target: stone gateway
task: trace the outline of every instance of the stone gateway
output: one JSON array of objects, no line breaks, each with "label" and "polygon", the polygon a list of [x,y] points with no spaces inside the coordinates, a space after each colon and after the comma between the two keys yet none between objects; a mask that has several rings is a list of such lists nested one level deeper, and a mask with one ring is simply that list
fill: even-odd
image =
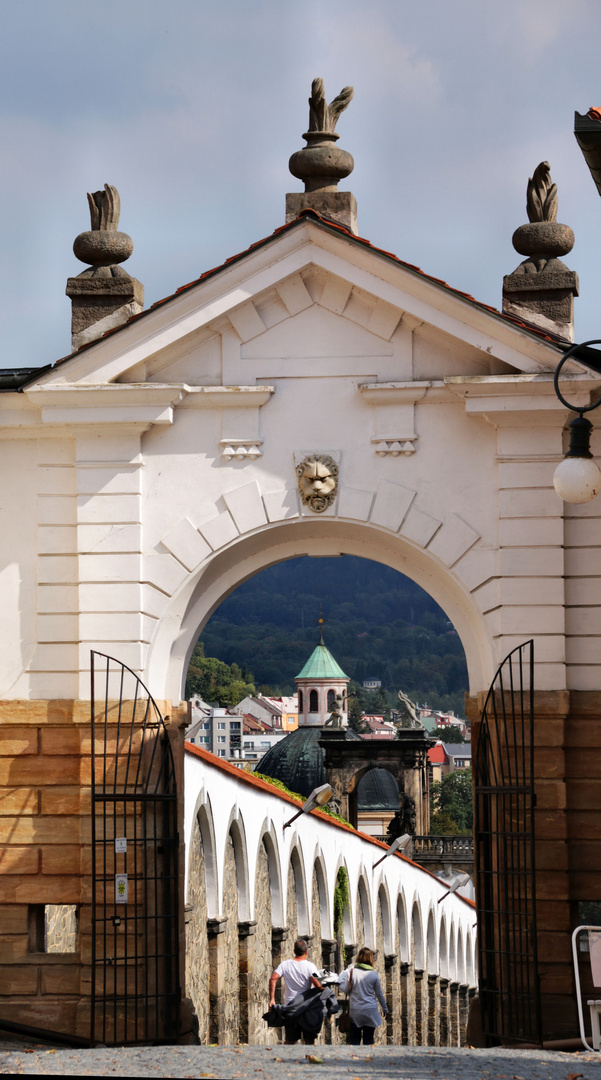
[{"label": "stone gateway", "polygon": [[[499,663],[517,644],[534,639],[536,893],[543,1038],[559,1039],[577,1034],[569,940],[579,904],[598,898],[601,576],[598,503],[566,506],[553,491],[552,474],[561,457],[568,412],[553,394],[553,372],[568,343],[575,281],[546,247],[546,269],[509,275],[503,314],[414,267],[357,235],[355,200],[336,186],[352,170],[351,156],[335,148],[335,119],[351,98],[347,92],[329,106],[314,83],[311,125],[299,169],[307,190],[287,196],[286,224],[144,311],[140,285],[119,266],[127,247],[116,230],[118,198],[110,185],[92,198],[99,218],[79,250],[91,265],[68,283],[73,309],[72,353],[35,371],[1,373],[0,630],[1,878],[0,1019],[88,1037],[90,1030],[92,924],[90,657],[92,650],[115,658],[143,680],[165,720],[180,791],[180,997],[193,1003],[202,1039],[266,1038],[257,1024],[265,969],[287,953],[290,926],[310,936],[310,958],[333,954],[336,937],[332,913],[338,868],[348,874],[350,900],[339,928],[347,951],[364,944],[376,950],[379,976],[394,1004],[389,1037],[413,1042],[460,1041],[475,983],[473,908],[454,894],[439,905],[444,885],[400,856],[386,860],[384,877],[374,876],[374,843],[316,815],[281,837],[285,800],[182,743],[187,711],[181,700],[189,656],[207,619],[233,588],[263,568],[297,555],[357,555],[385,563],[416,580],[443,608],[466,649],[474,739],[486,693]],[[601,389],[601,375],[573,356],[562,371],[569,400],[585,406]],[[107,706],[108,753],[120,744],[119,685]],[[183,1030],[193,1031],[192,1005],[181,1008]],[[424,793],[411,791],[419,831]],[[63,926],[64,949],[47,949]],[[310,491],[299,492],[299,464]]]}]

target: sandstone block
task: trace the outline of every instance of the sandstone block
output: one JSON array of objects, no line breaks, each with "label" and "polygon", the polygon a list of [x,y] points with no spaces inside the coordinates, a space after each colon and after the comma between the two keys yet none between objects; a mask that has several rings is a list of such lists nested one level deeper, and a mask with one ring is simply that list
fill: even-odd
[{"label": "sandstone block", "polygon": [[0,865],[3,875],[10,875],[15,874],[20,875],[37,874],[39,865],[38,846],[25,846],[8,844],[0,846]]},{"label": "sandstone block", "polygon": [[578,783],[569,783],[567,786],[567,804],[568,810],[594,810],[598,811],[601,804],[601,780],[578,779]]},{"label": "sandstone block", "polygon": [[[28,938],[27,934],[17,935],[13,935],[2,933],[0,936],[0,965],[18,962],[28,954]],[[0,968],[0,979],[2,978]]]},{"label": "sandstone block", "polygon": [[72,726],[63,728],[53,727],[41,731],[41,752],[43,756],[52,755],[70,755],[77,756],[80,752],[80,732],[78,728]]},{"label": "sandstone block", "polygon": [[15,787],[16,788],[4,787],[0,789],[0,816],[13,815],[32,815],[37,814],[39,801],[37,788]]},{"label": "sandstone block", "polygon": [[4,904],[0,913],[0,919],[3,933],[8,934],[28,934],[28,906],[25,904],[18,905]]},{"label": "sandstone block", "polygon": [[55,875],[62,874],[80,874],[80,847],[73,845],[49,845],[41,848],[42,864],[41,873]]},{"label": "sandstone block", "polygon": [[45,964],[40,966],[41,986],[41,994],[79,996],[81,979],[80,974],[80,964]]},{"label": "sandstone block", "polygon": [[7,816],[0,819],[0,843],[7,844],[61,844],[73,843],[80,833],[86,831],[80,827],[80,817],[68,815],[55,817]]},{"label": "sandstone block", "polygon": [[44,815],[69,815],[86,814],[91,812],[91,790],[77,786],[69,787],[58,787],[40,788],[40,813]]},{"label": "sandstone block", "polygon": [[7,756],[12,757],[38,753],[38,734],[36,728],[11,726],[9,729],[0,729],[0,756]]},{"label": "sandstone block", "polygon": [[0,784],[7,785],[13,783],[20,786],[31,785],[45,786],[55,784],[78,783],[80,778],[80,760],[76,757],[34,757],[28,756],[13,760],[5,759],[0,759]]},{"label": "sandstone block", "polygon": [[[0,997],[18,995],[35,994],[37,989],[37,968],[33,966],[15,966],[3,964],[0,970]],[[18,1015],[11,1016],[7,1015],[7,1004],[3,1001],[0,1010],[2,1018],[23,1022],[23,1004],[13,1006]]]},{"label": "sandstone block", "polygon": [[60,876],[23,875],[16,874],[0,876],[0,903],[51,904],[72,904],[79,903],[81,887],[79,878]]}]

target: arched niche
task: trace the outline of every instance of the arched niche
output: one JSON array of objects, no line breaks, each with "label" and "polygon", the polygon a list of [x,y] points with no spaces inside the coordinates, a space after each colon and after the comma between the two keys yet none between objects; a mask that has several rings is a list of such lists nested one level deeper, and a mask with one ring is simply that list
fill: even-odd
[{"label": "arched niche", "polygon": [[[319,903],[320,928],[322,936],[331,940],[333,939],[334,934],[332,922],[332,908],[329,900],[327,884],[327,876],[324,857],[320,849],[317,846],[313,860],[313,877],[317,886]],[[315,935],[315,928],[312,924],[311,931]]]},{"label": "arched niche", "polygon": [[414,900],[411,919],[411,950],[414,966],[418,970],[424,970],[425,964],[423,930],[421,908],[418,901]]},{"label": "arched niche", "polygon": [[442,978],[449,978],[449,960],[446,919],[443,914],[440,925],[438,950],[439,960],[439,973]]},{"label": "arched niche", "polygon": [[236,816],[232,815],[228,831],[233,843],[236,872],[236,878],[238,893],[238,920],[248,920],[250,916],[249,893],[249,880],[247,846],[243,819],[241,815]]},{"label": "arched niche", "polygon": [[260,833],[259,844],[263,844],[267,853],[271,896],[272,914],[274,926],[284,926],[284,912],[283,893],[278,842],[277,835],[272,822],[266,819],[263,823]]},{"label": "arched niche", "polygon": [[307,885],[304,870],[304,861],[302,857],[302,850],[299,839],[295,838],[290,853],[289,873],[291,869],[293,874],[296,898],[297,920],[299,935],[303,936],[310,933],[310,922],[307,898]]},{"label": "arched niche", "polygon": [[428,918],[427,929],[427,939],[426,943],[427,953],[427,968],[428,974],[438,974],[438,966],[437,949],[436,932],[434,912],[430,910]]},{"label": "arched niche", "polygon": [[401,890],[398,897],[396,910],[397,920],[397,931],[399,952],[401,961],[407,963],[411,963],[411,950],[408,929],[406,905],[404,895]]},{"label": "arched niche", "polygon": [[218,893],[218,874],[215,838],[212,809],[209,797],[202,791],[198,796],[193,817],[197,824],[203,849],[207,912],[209,919],[218,917],[219,908]]},{"label": "arched niche", "polygon": [[410,577],[429,593],[445,612],[457,631],[464,647],[472,693],[487,689],[495,669],[494,647],[484,617],[466,587],[453,572],[437,558],[401,536],[374,525],[328,518],[323,520],[312,518],[268,525],[234,540],[218,552],[212,554],[192,572],[171,598],[158,620],[158,627],[149,650],[144,679],[156,698],[180,702],[190,655],[204,625],[219,605],[238,585],[267,567],[294,557],[309,554],[324,556],[353,555],[383,563]]}]

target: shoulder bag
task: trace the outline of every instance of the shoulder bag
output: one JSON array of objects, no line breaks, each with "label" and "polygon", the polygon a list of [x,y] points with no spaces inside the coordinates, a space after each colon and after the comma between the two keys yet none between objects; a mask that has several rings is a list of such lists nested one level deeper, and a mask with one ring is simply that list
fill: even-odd
[{"label": "shoulder bag", "polygon": [[352,989],[352,982],[353,968],[351,968],[349,979],[349,985],[346,999],[342,1004],[342,1010],[338,1020],[338,1028],[341,1033],[346,1034],[350,1032],[351,1026],[351,1021],[349,1009],[351,989]]}]

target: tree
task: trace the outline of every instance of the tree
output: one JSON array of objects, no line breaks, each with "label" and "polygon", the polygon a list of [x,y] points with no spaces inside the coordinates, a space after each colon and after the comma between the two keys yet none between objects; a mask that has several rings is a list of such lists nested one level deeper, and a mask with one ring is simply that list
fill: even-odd
[{"label": "tree", "polygon": [[443,776],[442,780],[433,782],[430,791],[431,796],[430,815],[430,831],[434,833],[438,831],[434,824],[447,826],[444,831],[447,835],[453,825],[456,832],[466,834],[472,831],[473,819],[472,772],[470,767]]},{"label": "tree", "polygon": [[193,651],[187,676],[185,693],[187,699],[197,696],[209,703],[216,703],[223,708],[232,708],[248,695],[255,693],[254,679],[247,670],[247,680],[243,679],[243,674],[236,663],[229,665],[213,657],[205,657],[203,643],[199,642]]},{"label": "tree", "polygon": [[466,742],[466,740],[460,728],[455,725],[450,725],[447,727],[436,727],[435,732],[431,733],[442,741],[451,744],[458,744]]}]

